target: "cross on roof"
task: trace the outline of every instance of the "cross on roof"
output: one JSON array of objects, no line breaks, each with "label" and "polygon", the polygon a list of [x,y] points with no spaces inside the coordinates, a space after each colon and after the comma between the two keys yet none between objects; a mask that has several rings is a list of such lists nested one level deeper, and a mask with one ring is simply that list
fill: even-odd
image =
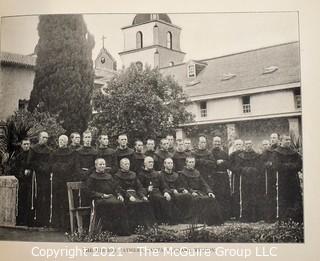
[{"label": "cross on roof", "polygon": [[106,38],[103,34],[102,39],[102,43],[104,49],[104,41]]}]

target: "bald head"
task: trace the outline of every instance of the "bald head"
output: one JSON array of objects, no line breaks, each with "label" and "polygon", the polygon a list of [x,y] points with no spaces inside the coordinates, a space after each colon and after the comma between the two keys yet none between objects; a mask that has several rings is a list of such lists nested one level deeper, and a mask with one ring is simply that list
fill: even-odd
[{"label": "bald head", "polygon": [[120,168],[126,171],[129,171],[130,167],[130,160],[127,158],[122,158],[120,161]]},{"label": "bald head", "polygon": [[97,158],[95,161],[95,168],[97,173],[103,173],[105,170],[106,164],[104,159],[102,158]]},{"label": "bald head", "polygon": [[243,149],[243,141],[241,139],[237,139],[236,141],[235,139],[234,146],[236,151],[239,151]]},{"label": "bald head", "polygon": [[145,156],[144,162],[144,166],[146,170],[150,170],[153,169],[154,163],[154,161],[152,157],[148,156],[146,158]]},{"label": "bald head", "polygon": [[200,136],[198,140],[198,145],[199,149],[206,149],[207,145],[207,142],[206,137],[202,136]]},{"label": "bald head", "polygon": [[60,148],[64,148],[67,147],[68,141],[68,137],[66,135],[63,135],[59,136],[58,140],[59,146]]},{"label": "bald head", "polygon": [[43,131],[44,132],[40,132],[39,137],[39,142],[37,143],[42,144],[46,144],[48,140],[49,136],[48,133]]}]

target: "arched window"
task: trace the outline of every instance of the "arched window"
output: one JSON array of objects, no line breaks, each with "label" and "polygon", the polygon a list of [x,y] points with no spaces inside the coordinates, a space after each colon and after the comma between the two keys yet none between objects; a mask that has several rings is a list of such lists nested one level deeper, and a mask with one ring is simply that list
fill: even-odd
[{"label": "arched window", "polygon": [[139,48],[143,48],[143,35],[141,31],[138,31],[136,35],[136,46],[137,50]]},{"label": "arched window", "polygon": [[172,49],[172,33],[171,32],[167,32],[167,48]]}]

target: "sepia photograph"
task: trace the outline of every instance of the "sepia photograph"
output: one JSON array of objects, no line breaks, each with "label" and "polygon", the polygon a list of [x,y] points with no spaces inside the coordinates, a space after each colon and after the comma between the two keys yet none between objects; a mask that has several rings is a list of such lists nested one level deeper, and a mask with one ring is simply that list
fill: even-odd
[{"label": "sepia photograph", "polygon": [[273,12],[129,13],[114,13],[50,14],[1,17],[0,126],[0,241],[47,242],[175,243],[305,243],[304,218],[303,123],[302,96],[304,92],[301,76],[299,22],[299,12],[295,11]]}]

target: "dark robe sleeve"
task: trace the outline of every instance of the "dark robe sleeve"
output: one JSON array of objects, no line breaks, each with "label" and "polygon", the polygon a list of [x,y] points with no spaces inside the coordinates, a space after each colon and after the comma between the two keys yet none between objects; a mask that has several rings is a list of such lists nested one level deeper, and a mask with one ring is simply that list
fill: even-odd
[{"label": "dark robe sleeve", "polygon": [[92,179],[92,178],[89,177],[86,182],[86,193],[90,198],[91,199],[96,199],[101,198],[104,194],[105,193],[96,192],[95,189],[95,185]]},{"label": "dark robe sleeve", "polygon": [[160,191],[162,191],[162,193],[168,192],[169,193],[170,191],[168,186],[165,181],[163,176],[159,174],[159,179]]},{"label": "dark robe sleeve", "polygon": [[138,196],[143,197],[147,194],[140,181],[137,177],[135,181],[136,185],[136,191],[138,195]]},{"label": "dark robe sleeve", "polygon": [[182,176],[182,174],[178,173],[179,176],[178,177],[176,183],[176,189],[180,192],[181,192],[185,189],[187,189],[187,185],[185,181]]},{"label": "dark robe sleeve", "polygon": [[208,194],[209,193],[213,193],[213,192],[210,188],[209,186],[203,178],[203,177],[200,176],[201,188],[202,191]]},{"label": "dark robe sleeve", "polygon": [[34,163],[35,153],[33,149],[31,147],[30,150],[27,161],[27,166],[32,170],[36,169],[34,167]]},{"label": "dark robe sleeve", "polygon": [[212,154],[211,153],[207,159],[199,158],[200,159],[196,159],[196,164],[201,166],[205,166],[207,168],[215,168],[216,166],[216,162]]}]

